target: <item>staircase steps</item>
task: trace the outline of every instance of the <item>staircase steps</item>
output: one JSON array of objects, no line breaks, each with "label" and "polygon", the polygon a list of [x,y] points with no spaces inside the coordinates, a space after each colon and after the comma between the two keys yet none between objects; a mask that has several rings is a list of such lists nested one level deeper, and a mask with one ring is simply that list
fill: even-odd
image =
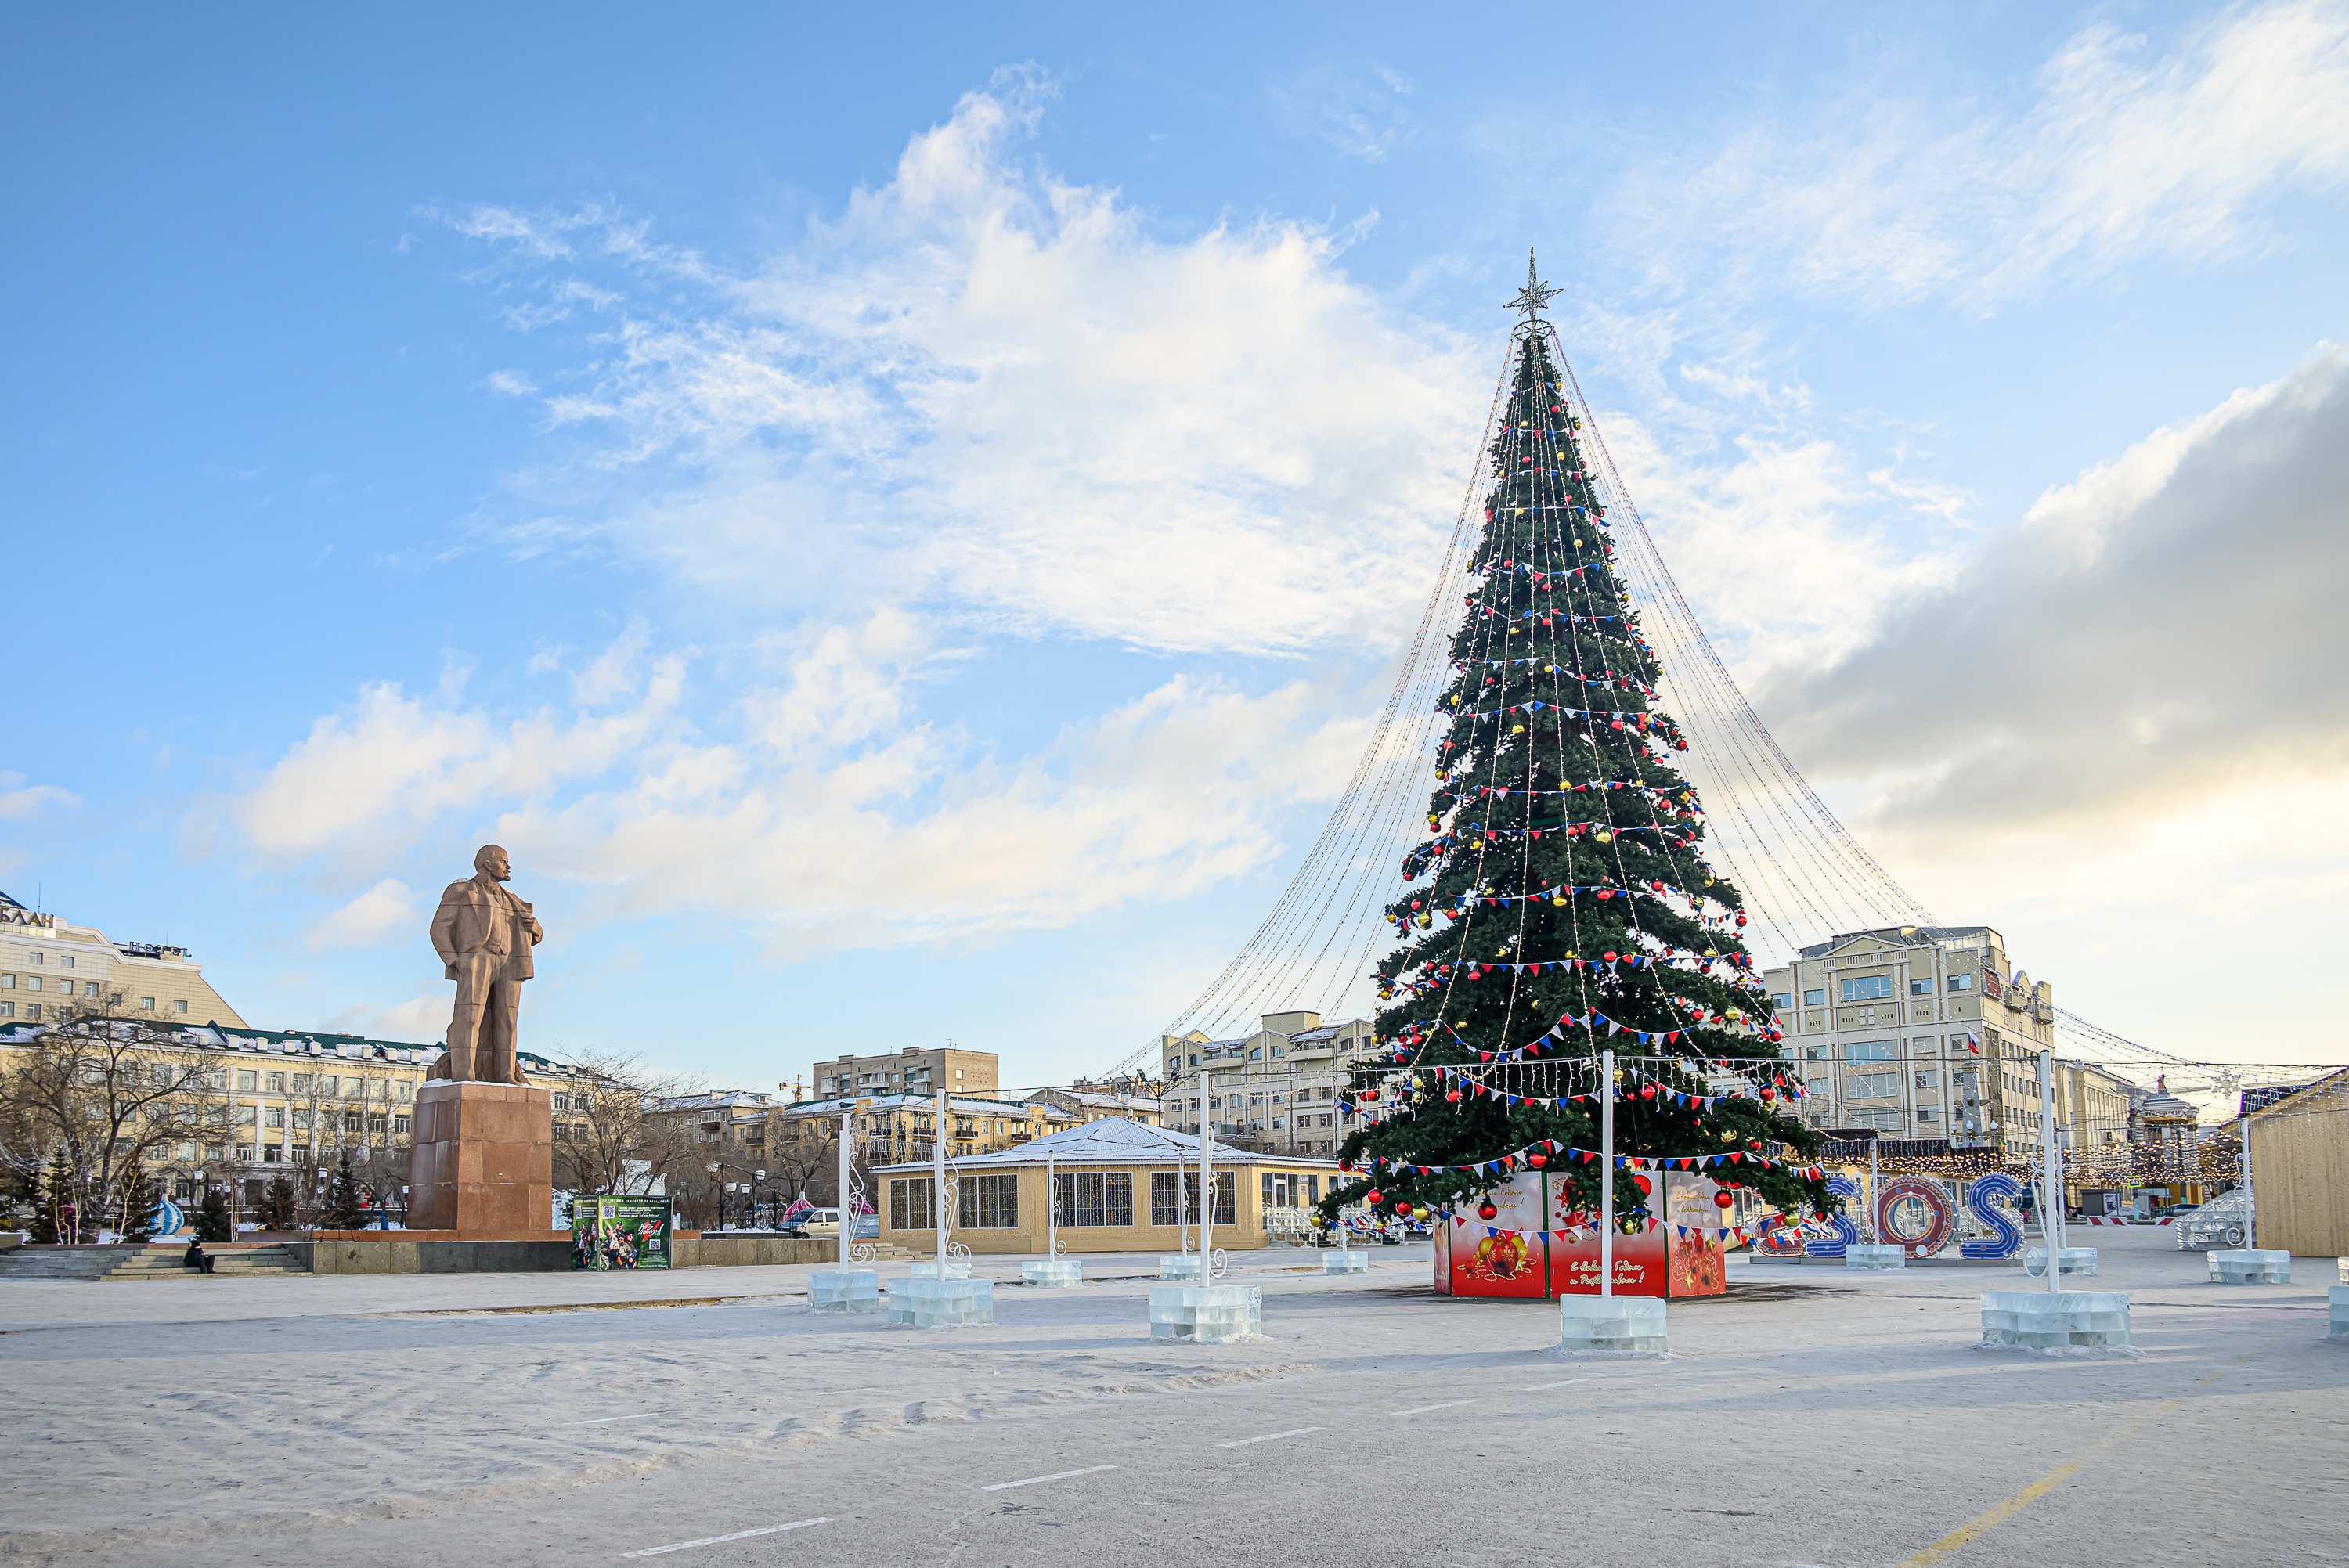
[{"label": "staircase steps", "polygon": [[[140,1246],[22,1247],[0,1254],[0,1279],[121,1280],[187,1278],[195,1273],[182,1266],[183,1242]],[[282,1245],[208,1246],[207,1253],[215,1262],[213,1277],[305,1274],[309,1272]]]}]

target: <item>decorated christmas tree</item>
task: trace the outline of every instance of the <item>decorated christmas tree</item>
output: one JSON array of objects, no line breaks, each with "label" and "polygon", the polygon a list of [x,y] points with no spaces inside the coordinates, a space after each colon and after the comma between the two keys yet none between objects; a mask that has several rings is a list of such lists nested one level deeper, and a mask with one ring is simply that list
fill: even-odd
[{"label": "decorated christmas tree", "polygon": [[[1746,922],[1738,891],[1707,864],[1702,803],[1671,759],[1688,744],[1656,699],[1661,669],[1630,601],[1554,335],[1539,311],[1553,293],[1528,276],[1501,425],[1491,447],[1485,521],[1440,711],[1426,840],[1403,858],[1405,890],[1386,910],[1402,944],[1379,965],[1381,1057],[1356,1077],[1357,1123],[1341,1153],[1355,1176],[1323,1202],[1326,1216],[1355,1203],[1406,1218],[1493,1218],[1487,1194],[1527,1169],[1547,1169],[1582,1214],[1599,1212],[1601,1097],[1615,1096],[1615,1216],[1627,1233],[1659,1222],[1661,1171],[1688,1169],[1761,1198],[1742,1207],[1754,1228],[1834,1207],[1812,1157],[1818,1139],[1785,1110],[1799,1089],[1780,1061],[1770,1006],[1741,934]],[[1615,1082],[1603,1081],[1600,1052],[1619,1054]]]}]

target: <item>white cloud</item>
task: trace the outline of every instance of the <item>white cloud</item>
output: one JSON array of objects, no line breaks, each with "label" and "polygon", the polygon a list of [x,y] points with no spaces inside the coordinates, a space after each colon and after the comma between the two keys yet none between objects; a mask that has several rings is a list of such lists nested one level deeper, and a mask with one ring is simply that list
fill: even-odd
[{"label": "white cloud", "polygon": [[2224,11],[2165,47],[2100,21],[2072,36],[2042,67],[2025,100],[2010,108],[1959,89],[1923,98],[1914,84],[1872,79],[1808,108],[1804,119],[1749,124],[1706,158],[1640,165],[1606,202],[1609,229],[1638,252],[1675,254],[1681,274],[1706,273],[1711,294],[1733,277],[1883,304],[1940,294],[1984,310],[2038,293],[2060,278],[2093,275],[2152,254],[2196,263],[2264,248],[2260,210],[2284,191],[2331,189],[2349,180],[2349,8],[2336,0],[2290,0]]},{"label": "white cloud", "polygon": [[0,771],[0,820],[30,820],[46,809],[69,807],[80,804],[78,797],[60,787],[50,785],[27,785],[22,774]]},{"label": "white cloud", "polygon": [[366,1037],[430,1045],[444,1042],[452,1010],[450,995],[426,995],[388,1006],[360,1004],[342,1009],[323,1026],[327,1031],[360,1035]]},{"label": "white cloud", "polygon": [[472,217],[468,232],[512,247],[496,275],[504,288],[523,265],[606,263],[657,285],[622,304],[602,353],[549,407],[576,445],[514,481],[523,514],[502,524],[514,550],[612,549],[662,563],[696,592],[744,599],[838,617],[893,603],[1001,634],[1059,632],[1161,649],[1286,653],[1341,638],[1382,644],[1424,589],[1424,565],[1460,504],[1486,367],[1440,332],[1395,317],[1336,269],[1340,238],[1294,224],[1160,242],[1112,191],[1064,184],[1024,169],[1014,144],[1040,112],[1034,87],[1013,80],[967,97],[947,122],[913,139],[892,178],[750,275],[722,276],[696,256],[652,244],[640,222],[614,214]]},{"label": "white cloud", "polygon": [[523,372],[501,368],[483,378],[482,385],[492,390],[510,396],[533,396],[539,389]]},{"label": "white cloud", "polygon": [[[367,687],[350,710],[322,719],[231,810],[250,843],[274,861],[326,856],[349,867],[462,825],[508,846],[531,883],[583,882],[566,918],[588,922],[678,913],[713,914],[749,924],[782,957],[828,949],[991,939],[1022,929],[1059,928],[1125,903],[1178,901],[1267,862],[1280,851],[1274,823],[1289,806],[1334,798],[1368,734],[1364,696],[1299,681],[1256,697],[1206,677],[1176,675],[1098,717],[1074,717],[1032,755],[999,762],[983,742],[923,717],[914,689],[942,653],[912,620],[884,609],[858,626],[810,628],[773,682],[740,687],[730,737],[705,741],[666,721],[683,685],[682,655],[653,653],[635,626],[614,647],[658,669],[633,707],[612,715],[539,713],[517,721],[411,698],[389,685]],[[387,879],[318,923],[312,948],[378,941],[423,921],[404,883]]]},{"label": "white cloud", "polygon": [[2330,833],[2300,792],[2349,763],[2349,697],[2333,674],[2349,665],[2349,635],[2334,602],[2349,570],[2339,498],[2349,491],[2349,350],[2328,347],[2272,385],[2237,394],[2189,426],[2157,432],[2116,459],[2041,498],[2019,530],[1991,542],[1940,591],[1914,597],[1858,646],[1811,671],[1781,670],[1755,698],[1806,770],[1869,800],[1878,832],[1939,854],[1977,854],[2053,830],[2115,841],[2179,820],[2210,820],[2219,801],[2263,801],[2266,823],[2295,821],[2313,843]]},{"label": "white cloud", "polygon": [[656,661],[631,707],[617,712],[562,717],[544,710],[503,723],[453,705],[450,692],[436,700],[409,696],[394,682],[364,686],[350,709],[323,717],[230,809],[234,824],[264,859],[282,863],[324,853],[356,863],[395,853],[449,814],[487,813],[496,802],[541,792],[603,771],[656,740],[673,719],[684,679],[685,659],[673,654]]},{"label": "white cloud", "polygon": [[409,889],[401,881],[387,878],[326,917],[310,930],[305,944],[312,952],[330,947],[369,947],[400,934],[420,938],[426,923]]}]

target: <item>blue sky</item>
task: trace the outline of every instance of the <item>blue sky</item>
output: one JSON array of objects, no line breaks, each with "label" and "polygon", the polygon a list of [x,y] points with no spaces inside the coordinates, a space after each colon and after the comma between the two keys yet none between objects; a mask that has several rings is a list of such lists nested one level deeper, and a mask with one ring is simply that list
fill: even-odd
[{"label": "blue sky", "polygon": [[1500,29],[1407,7],[801,11],[765,6],[410,8],[397,15],[237,6],[54,11],[19,17],[8,123],[10,359],[0,450],[17,682],[0,774],[0,888],[119,937],[185,943],[249,1019],[427,1038],[445,1021],[445,986],[420,933],[435,892],[494,835],[552,929],[525,1028],[539,1047],[624,1047],[719,1082],[764,1087],[824,1056],[948,1039],[1004,1053],[1009,1080],[1039,1083],[1115,1062],[1178,1010],[1257,924],[1345,780],[1460,500],[1527,246],[1538,246],[1564,338],[1641,509],[1757,706],[1879,860],[1945,919],[1991,922],[2066,1005],[2165,1049],[2225,1059],[2335,1059],[2338,1035],[2237,969],[2306,973],[2348,883],[2341,618],[2349,6],[1713,6],[1661,22],[1616,7],[1536,7]]}]

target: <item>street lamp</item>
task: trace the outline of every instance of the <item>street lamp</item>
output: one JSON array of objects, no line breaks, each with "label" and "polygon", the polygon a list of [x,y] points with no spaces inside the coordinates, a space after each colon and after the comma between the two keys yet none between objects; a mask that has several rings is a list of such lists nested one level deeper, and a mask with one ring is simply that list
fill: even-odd
[{"label": "street lamp", "polygon": [[[717,1182],[718,1195],[718,1229],[722,1232],[725,1228],[725,1185],[722,1178]],[[714,1175],[720,1175],[722,1168],[719,1162],[711,1162],[707,1165],[707,1171]]]}]

